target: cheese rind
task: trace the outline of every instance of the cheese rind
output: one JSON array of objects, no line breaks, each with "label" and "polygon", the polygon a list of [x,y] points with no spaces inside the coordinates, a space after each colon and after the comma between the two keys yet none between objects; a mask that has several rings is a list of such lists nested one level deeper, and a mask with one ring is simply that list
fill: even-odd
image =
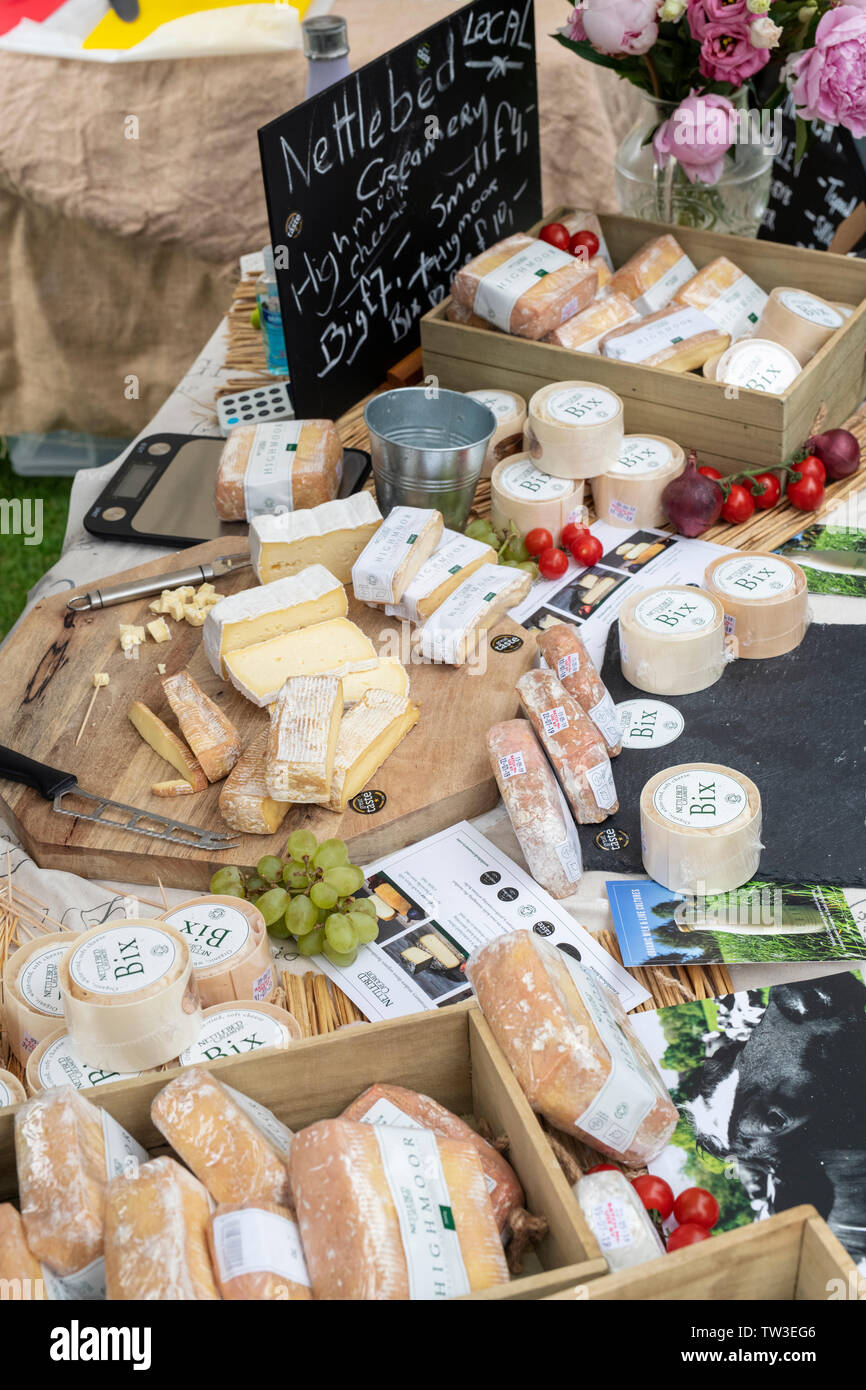
[{"label": "cheese rind", "polygon": [[392,509],[382,526],[360,554],[352,569],[352,582],[355,598],[373,603],[398,603],[417,573],[438,547],[441,540],[444,526],[442,514],[438,510],[399,506]]},{"label": "cheese rind", "polygon": [[643,318],[637,324],[627,324],[605,335],[600,344],[601,355],[614,360],[685,373],[701,366],[709,358],[724,352],[730,344],[730,334],[721,331],[707,315],[695,308],[673,304]]},{"label": "cheese rind", "polygon": [[695,276],[697,269],[672,235],[664,234],[648,241],[622,266],[615,271],[606,288],[609,293],[624,293],[642,315],[649,315],[665,307],[680,288]]},{"label": "cheese rind", "polygon": [[555,545],[559,544],[562,529],[569,521],[581,519],[584,489],[583,481],[547,475],[538,468],[529,454],[522,453],[504,460],[495,467],[491,480],[491,520],[494,528],[506,530],[512,520],[522,537],[539,526],[550,531]]},{"label": "cheese rind", "polygon": [[451,290],[452,299],[463,304],[484,321],[506,332],[530,339],[538,340],[586,306],[594,296],[598,285],[598,274],[579,259],[542,241],[518,232],[495,244],[465,264],[452,281]]},{"label": "cheese rind", "polygon": [[622,673],[636,688],[652,694],[679,695],[694,693],[709,687],[721,677],[726,663],[724,609],[716,595],[692,586],[662,585],[638,592],[623,603],[618,620]]},{"label": "cheese rind", "polygon": [[703,267],[688,281],[678,289],[673,301],[699,309],[723,331],[729,334],[732,342],[750,334],[755,331],[768,297],[766,293],[728,258],[720,255]]},{"label": "cheese rind", "polygon": [[538,649],[548,668],[552,670],[568,693],[574,698],[599,731],[611,758],[618,755],[622,747],[622,729],[611,697],[595,668],[577,629],[572,624],[560,623],[543,631],[537,638]]},{"label": "cheese rind", "polygon": [[510,820],[532,876],[551,896],[560,899],[577,891],[582,874],[582,858],[579,841],[570,812],[530,723],[522,718],[493,725],[487,735],[488,756]]},{"label": "cheese rind", "polygon": [[525,712],[549,758],[578,824],[599,823],[619,809],[610,761],[602,735],[551,670],[535,669],[524,674],[517,683],[517,691]]},{"label": "cheese rind", "polygon": [[3,972],[3,1030],[11,1051],[23,1067],[37,1046],[59,1028],[63,1021],[63,1008],[60,990],[59,969],[61,959],[76,936],[69,931],[37,937],[21,946],[8,957]]},{"label": "cheese rind", "polygon": [[105,1229],[106,1295],[112,1301],[193,1301],[216,1300],[220,1297],[213,1275],[206,1241],[210,1210],[207,1194],[201,1183],[171,1157],[159,1157],[141,1165],[134,1176],[113,1178],[106,1192]]},{"label": "cheese rind", "polygon": [[209,611],[203,629],[204,649],[213,671],[225,679],[229,674],[227,658],[232,653],[308,626],[345,616],[348,611],[346,592],[339,580],[322,565],[314,564],[295,575],[224,598]]},{"label": "cheese rind", "polygon": [[598,355],[600,343],[606,334],[631,322],[639,320],[640,315],[629,298],[621,293],[610,293],[595,300],[586,308],[548,335],[545,341],[575,351]]},{"label": "cheese rind", "polygon": [[270,1001],[277,992],[277,978],[270,951],[270,945],[264,917],[254,904],[242,899],[214,894],[194,898],[163,914],[160,918],[179,933],[189,947],[193,962],[196,983],[203,1008],[239,999]]},{"label": "cheese rind", "polygon": [[364,491],[345,498],[302,510],[254,518],[250,527],[250,548],[252,564],[260,583],[265,584],[296,574],[313,565],[322,565],[344,585],[350,581],[352,567],[369,540],[382,524],[382,516],[371,493]]},{"label": "cheese rind", "polygon": [[756,552],[739,552],[712,560],[705,571],[704,584],[709,592],[715,594],[724,607],[726,633],[734,646],[738,659],[764,659],[781,655],[796,648],[803,639],[808,623],[808,589],[805,573],[792,559],[778,555]]},{"label": "cheese rind", "polygon": [[504,566],[485,564],[456,588],[448,598],[413,635],[415,648],[424,661],[461,666],[473,655],[483,634],[526,597],[533,581],[527,572]]},{"label": "cheese rind", "polygon": [[203,767],[189,748],[147,705],[140,701],[134,701],[127,712],[130,722],[145,742],[161,757],[182,774],[193,793],[204,790],[208,783]]},{"label": "cheese rind", "polygon": [[529,401],[525,446],[536,465],[545,473],[562,478],[581,479],[594,477],[609,470],[618,459],[623,435],[623,403],[615,393],[594,383],[581,381],[560,381],[541,388]]},{"label": "cheese rind", "polygon": [[672,892],[702,896],[734,890],[755,877],[760,863],[762,816],[760,792],[752,780],[733,768],[707,763],[688,763],[663,769],[647,782],[641,792],[640,809],[643,864],[650,877]]},{"label": "cheese rind", "polygon": [[269,422],[259,425],[240,424],[228,435],[221,454],[215,490],[215,504],[218,517],[224,521],[240,521],[271,512],[313,507],[336,498],[342,474],[342,446],[335,425],[330,420],[317,419],[302,421]]},{"label": "cheese rind", "polygon": [[39,1094],[16,1110],[14,1126],[20,1209],[27,1244],[33,1255],[62,1277],[80,1271],[102,1254],[105,1189],[107,1174],[104,1136],[99,1111],[71,1087]]},{"label": "cheese rind", "polygon": [[497,556],[492,547],[465,535],[445,529],[439,546],[414,577],[397,604],[385,604],[385,614],[402,618],[417,624],[425,621],[466,578],[485,564],[497,564]]},{"label": "cheese rind", "polygon": [[337,737],[330,791],[327,803],[331,810],[343,812],[350,800],[363,789],[378,769],[420,718],[419,708],[407,697],[372,688],[344,717]]},{"label": "cheese rind", "polygon": [[521,451],[524,425],[526,420],[526,400],[516,393],[502,389],[479,389],[466,392],[468,396],[487,406],[493,411],[497,421],[496,429],[488,444],[481,473],[482,478],[489,477],[497,463],[502,459]]},{"label": "cheese rind", "polygon": [[269,730],[266,726],[256,736],[244,751],[221,788],[219,799],[220,814],[231,828],[243,833],[256,834],[273,834],[278,830],[289,808],[289,803],[276,801],[271,797],[267,787],[267,754]]},{"label": "cheese rind", "polygon": [[342,685],[334,676],[319,675],[290,677],[280,691],[271,709],[266,774],[268,790],[273,799],[282,802],[327,804],[330,791],[338,732],[343,712]]},{"label": "cheese rind", "polygon": [[640,435],[624,435],[617,463],[607,473],[591,480],[592,494],[597,518],[611,525],[623,528],[661,527],[667,520],[661,498],[667,483],[682,472],[685,462],[684,451],[674,441],[660,436]]},{"label": "cheese rind", "polygon": [[264,1202],[221,1204],[211,1216],[208,1235],[212,1264],[221,1295],[226,1300],[286,1301],[311,1300],[312,1294],[295,1214],[291,1209]]},{"label": "cheese rind", "polygon": [[272,704],[288,677],[299,675],[313,676],[329,673],[349,663],[367,661],[377,657],[373,642],[353,623],[343,616],[296,630],[232,653],[227,658],[228,675],[232,683],[250,701],[260,707]]},{"label": "cheese rind", "polygon": [[187,669],[161,679],[163,690],[185,738],[210,782],[221,780],[230,772],[240,756],[241,744],[237,729],[213,700],[204,693]]}]

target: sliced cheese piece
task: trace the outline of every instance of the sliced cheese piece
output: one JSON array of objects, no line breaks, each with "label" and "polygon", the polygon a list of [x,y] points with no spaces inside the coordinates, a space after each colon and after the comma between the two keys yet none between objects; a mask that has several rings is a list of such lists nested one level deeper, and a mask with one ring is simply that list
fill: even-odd
[{"label": "sliced cheese piece", "polygon": [[734,263],[724,256],[719,256],[703,267],[693,277],[677,290],[674,301],[700,310],[735,341],[754,332],[768,298],[767,294]]},{"label": "sliced cheese piece", "polygon": [[42,1301],[46,1298],[42,1267],[27,1246],[20,1214],[10,1202],[0,1204],[0,1287],[4,1292],[4,1300]]},{"label": "sliced cheese piece", "polygon": [[606,288],[609,293],[623,293],[632,301],[640,314],[649,315],[665,307],[683,285],[694,277],[697,269],[672,235],[664,234],[645,243],[625,264],[615,271]]},{"label": "sliced cheese piece", "polygon": [[399,913],[405,916],[409,912],[412,905],[398,890],[388,883],[383,883],[377,886],[377,897],[392,907]]},{"label": "sliced cheese piece", "polygon": [[181,1066],[191,1066],[269,1049],[287,1049],[291,1042],[302,1038],[301,1028],[294,1016],[281,1007],[265,1002],[243,1000],[214,1006],[203,1011],[201,1031],[195,1042],[181,1053],[178,1061]]},{"label": "sliced cheese piece", "polygon": [[235,1202],[263,1200],[283,1206],[289,1205],[289,1189],[284,1153],[254,1121],[232,1091],[218,1081],[215,1075],[198,1066],[186,1068],[156,1095],[151,1105],[151,1117],[156,1127],[217,1202]]},{"label": "sliced cheese piece", "polygon": [[221,1204],[211,1218],[208,1235],[213,1268],[223,1298],[229,1300],[283,1301],[312,1300],[312,1294],[295,1214],[291,1209],[264,1202]]},{"label": "sliced cheese piece", "polygon": [[103,1253],[104,1196],[107,1177],[105,1139],[99,1110],[72,1088],[68,1087],[36,1096],[16,1111],[14,1127],[20,1210],[27,1244],[33,1255],[60,1276],[72,1275],[90,1264]]},{"label": "sliced cheese piece", "polygon": [[599,731],[611,758],[618,755],[622,747],[622,730],[616,708],[589,655],[576,627],[570,624],[560,623],[545,630],[537,639],[537,647],[547,667],[553,671],[563,686],[578,703]]},{"label": "sliced cheese piece", "polygon": [[296,574],[313,565],[321,565],[344,584],[349,582],[353,565],[368,542],[382,524],[382,516],[371,493],[364,491],[351,496],[302,510],[255,518],[250,525],[250,550],[253,567],[261,583],[265,584]]},{"label": "sliced cheese piece", "polygon": [[[10,1107],[22,1102],[26,1099],[26,1093],[24,1087],[17,1077],[7,1070],[0,1068],[0,1109]],[[2,1247],[2,1240],[0,1240],[0,1247]]]},{"label": "sliced cheese piece", "polygon": [[152,794],[161,797],[172,797],[191,794],[196,790],[191,784],[182,779],[172,779],[152,784],[151,789]]},{"label": "sliced cheese piece", "polygon": [[74,1041],[65,1028],[60,1028],[41,1042],[28,1059],[26,1071],[27,1088],[31,1096],[43,1091],[62,1086],[71,1086],[78,1091],[118,1082],[136,1079],[142,1072],[118,1072],[91,1065],[81,1055]]},{"label": "sliced cheese piece", "polygon": [[368,661],[377,656],[372,642],[355,624],[343,617],[338,617],[232,652],[227,659],[228,676],[232,683],[251,702],[261,707],[272,703],[289,676],[331,673],[350,663]]},{"label": "sliced cheese piece", "polygon": [[619,614],[620,657],[623,674],[636,688],[652,694],[669,695],[691,694],[713,685],[722,675],[726,662],[724,609],[717,596],[694,587],[670,585],[639,591],[624,602]]},{"label": "sliced cheese piece", "polygon": [[589,304],[598,287],[597,273],[581,260],[543,241],[518,233],[495,244],[466,263],[457,273],[451,285],[451,298],[465,306],[481,319],[499,329],[529,339],[539,339]]},{"label": "sliced cheese piece", "polygon": [[209,894],[188,901],[162,915],[161,919],[176,930],[189,947],[193,962],[197,988],[203,1006],[208,1007],[235,1000],[271,1001],[277,992],[277,979],[264,917],[253,903],[234,897]]},{"label": "sliced cheese piece", "polygon": [[61,1026],[63,1019],[63,1006],[60,988],[59,966],[64,954],[75,937],[70,931],[39,936],[21,946],[7,957],[3,972],[3,1032],[12,1054],[23,1067],[37,1046]]},{"label": "sliced cheese piece", "polygon": [[571,350],[598,355],[600,342],[606,334],[617,328],[640,319],[640,315],[629,298],[621,293],[611,293],[595,300],[585,309],[547,336],[546,341]]},{"label": "sliced cheese piece", "polygon": [[313,507],[336,498],[342,475],[342,446],[334,422],[322,419],[269,422],[257,425],[238,425],[227,437],[220,459],[215,491],[215,506],[218,517],[224,521],[244,521],[264,514]]},{"label": "sliced cheese piece", "polygon": [[708,358],[724,352],[730,344],[730,335],[720,330],[710,318],[700,310],[674,304],[645,317],[637,323],[616,329],[602,339],[600,349],[603,356],[619,361],[680,372],[689,371],[701,366]]},{"label": "sliced cheese piece", "polygon": [[334,676],[341,681],[344,705],[358,702],[368,689],[386,690],[397,695],[406,695],[409,691],[409,673],[396,658],[375,658],[369,660],[345,663],[341,667],[326,673]]},{"label": "sliced cheese piece", "polygon": [[578,703],[550,670],[534,669],[524,674],[517,683],[517,691],[523,707],[550,761],[578,824],[600,823],[619,809],[610,761],[603,738]]},{"label": "sliced cheese piece", "polygon": [[727,766],[704,763],[687,763],[661,770],[644,785],[640,799],[642,858],[647,874],[670,891],[700,897],[733,890],[757,876],[760,858],[762,818],[760,793],[749,777]]},{"label": "sliced cheese piece", "polygon": [[182,740],[147,706],[142,701],[135,701],[129,708],[128,717],[137,731],[156,753],[179,771],[194,792],[204,791],[208,783],[203,767]]},{"label": "sliced cheese piece", "polygon": [[164,618],[160,617],[151,621],[146,624],[147,630],[155,642],[162,643],[171,640],[171,632]]},{"label": "sliced cheese piece", "polygon": [[495,529],[507,530],[509,522],[513,522],[523,537],[538,526],[550,531],[555,545],[559,544],[562,530],[568,522],[582,520],[584,483],[570,478],[554,477],[541,471],[528,453],[520,453],[499,463],[494,470],[491,480],[491,521]]},{"label": "sliced cheese piece", "polygon": [[461,665],[474,654],[483,634],[526,597],[533,581],[527,572],[504,566],[485,564],[461,584],[414,635],[416,649],[425,661]]},{"label": "sliced cheese piece", "polygon": [[292,803],[327,804],[330,792],[338,732],[343,713],[342,685],[333,675],[291,676],[280,691],[271,709],[266,774],[268,790],[274,800]]},{"label": "sliced cheese piece", "polygon": [[201,1025],[201,1011],[190,952],[186,942],[174,929],[157,920],[134,918],[95,928],[78,935],[60,962],[60,982],[67,1027],[82,1055],[95,1067],[127,1072],[148,1069],[169,1062],[196,1039]]},{"label": "sliced cheese piece", "polygon": [[208,612],[204,626],[203,637],[205,652],[214,672],[224,678],[228,675],[227,657],[234,652],[295,630],[345,615],[349,609],[345,591],[339,580],[322,565],[314,564],[297,574],[223,599]]},{"label": "sliced cheese piece", "polygon": [[467,395],[485,405],[493,411],[497,422],[495,431],[488,445],[481,473],[482,478],[489,477],[497,463],[504,458],[519,452],[522,447],[523,430],[526,420],[526,400],[516,393],[501,389],[480,389],[468,391]]},{"label": "sliced cheese piece", "polygon": [[419,945],[423,948],[445,969],[459,969],[463,962],[464,958],[458,955],[450,946],[434,933],[426,933],[419,938]]},{"label": "sliced cheese piece", "polygon": [[773,289],[765,305],[755,332],[755,337],[771,340],[784,345],[795,357],[801,366],[805,366],[820,349],[845,322],[844,314],[830,303],[807,291],[788,287],[778,287]]},{"label": "sliced cheese piece", "polygon": [[211,1266],[207,1242],[211,1206],[204,1186],[171,1157],[160,1157],[143,1164],[133,1176],[113,1178],[106,1192],[105,1229],[106,1295],[112,1301],[203,1301],[220,1299]]},{"label": "sliced cheese piece", "polygon": [[716,364],[714,378],[715,382],[773,394],[782,394],[801,372],[801,366],[797,358],[786,346],[766,338],[755,337],[741,340],[733,344],[721,354]]},{"label": "sliced cheese piece", "polygon": [[425,621],[465,579],[485,564],[497,564],[497,556],[493,548],[468,536],[445,529],[439,547],[420,569],[404,592],[399,603],[385,605],[386,614],[402,618],[417,624]]},{"label": "sliced cheese piece", "polygon": [[361,700],[344,716],[337,739],[330,793],[327,803],[331,810],[342,812],[352,798],[364,788],[378,769],[420,718],[419,708],[407,697],[380,690],[372,689],[365,692]]},{"label": "sliced cheese piece", "polygon": [[209,781],[219,781],[230,772],[240,756],[241,744],[236,728],[214,701],[203,692],[187,669],[161,679],[163,690],[187,742],[198,759]]},{"label": "sliced cheese piece", "polygon": [[624,430],[623,402],[615,393],[592,382],[566,381],[552,383],[536,392],[529,401],[526,435],[527,450],[538,468],[545,473],[562,478],[579,479],[594,477],[609,470],[616,462],[620,451]]},{"label": "sliced cheese piece", "polygon": [[724,555],[710,562],[704,574],[704,585],[724,606],[726,635],[733,640],[737,658],[764,659],[781,655],[796,648],[804,638],[808,622],[808,591],[806,577],[801,567],[787,557],[759,552],[737,553],[733,555]]},{"label": "sliced cheese piece", "polygon": [[662,527],[667,521],[661,498],[667,483],[682,472],[685,464],[684,450],[673,441],[660,436],[640,435],[624,435],[617,462],[607,473],[591,480],[592,494],[597,518],[611,525],[625,528]]},{"label": "sliced cheese piece", "polygon": [[439,545],[444,527],[442,514],[438,510],[399,506],[393,508],[384,522],[357,559],[352,570],[352,583],[355,597],[365,602],[398,603],[415,576]]},{"label": "sliced cheese piece", "polygon": [[508,1270],[481,1162],[474,1146],[470,1141],[437,1137],[431,1130],[360,1124],[339,1117],[314,1124],[295,1136],[290,1162],[291,1179],[305,1254],[315,1298],[333,1300],[427,1300],[452,1298],[508,1282]]},{"label": "sliced cheese piece", "polygon": [[278,802],[271,797],[267,788],[267,754],[269,731],[267,727],[261,730],[243,753],[221,788],[219,799],[220,814],[231,828],[243,833],[258,834],[273,834],[278,830],[289,808],[289,802]]},{"label": "sliced cheese piece", "polygon": [[412,946],[401,951],[401,958],[411,969],[411,973],[415,973],[419,970],[426,967],[433,959],[431,953],[418,946]]}]

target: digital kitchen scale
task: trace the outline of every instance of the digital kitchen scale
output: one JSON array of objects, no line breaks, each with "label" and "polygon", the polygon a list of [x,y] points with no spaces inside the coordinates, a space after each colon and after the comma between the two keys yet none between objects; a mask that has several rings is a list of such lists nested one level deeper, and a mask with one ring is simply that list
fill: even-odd
[{"label": "digital kitchen scale", "polygon": [[[84,517],[84,527],[92,534],[106,538],[167,545],[190,546],[221,537],[246,535],[247,522],[227,523],[219,520],[214,507],[215,482],[224,439],[166,433],[144,437],[131,447],[103,492]],[[339,496],[344,498],[361,489],[369,476],[371,465],[369,453],[351,448],[344,450],[343,475]]]}]

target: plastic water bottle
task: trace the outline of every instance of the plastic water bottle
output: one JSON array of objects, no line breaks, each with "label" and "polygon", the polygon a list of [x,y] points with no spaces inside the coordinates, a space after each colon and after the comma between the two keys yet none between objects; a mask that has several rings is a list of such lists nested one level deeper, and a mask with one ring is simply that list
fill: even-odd
[{"label": "plastic water bottle", "polygon": [[306,98],[314,96],[350,73],[348,36],[346,20],[338,15],[328,15],[309,18],[302,22],[304,52],[308,62]]}]

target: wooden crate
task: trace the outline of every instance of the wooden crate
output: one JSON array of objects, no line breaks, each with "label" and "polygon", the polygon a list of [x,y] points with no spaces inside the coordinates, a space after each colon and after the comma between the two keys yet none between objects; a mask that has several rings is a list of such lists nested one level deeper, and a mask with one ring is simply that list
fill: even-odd
[{"label": "wooden crate", "polygon": [[[834,254],[702,231],[674,228],[675,235],[698,269],[719,255],[725,255],[767,291],[785,284],[806,289],[826,299],[859,306],[781,396],[743,389],[732,399],[730,389],[708,381],[698,373],[677,373],[618,362],[492,331],[449,323],[446,318],[447,299],[420,321],[425,374],[435,376],[443,387],[460,390],[499,387],[516,391],[528,399],[540,387],[559,380],[590,380],[607,386],[624,400],[626,432],[661,434],[698,450],[702,461],[729,473],[754,464],[778,466],[805,441],[820,406],[826,406],[826,428],[840,426],[866,395],[864,368],[866,337],[866,262]],[[673,229],[663,224],[604,214],[599,218],[615,265],[622,265],[646,240]],[[554,220],[566,210],[561,208],[544,220]]]},{"label": "wooden crate", "polygon": [[[538,1299],[571,1283],[587,1282],[606,1274],[606,1264],[536,1120],[481,1015],[472,1003],[430,1011],[407,1019],[364,1026],[292,1045],[287,1051],[210,1063],[222,1080],[270,1109],[293,1130],[339,1113],[373,1081],[399,1084],[430,1095],[457,1114],[471,1114],[510,1139],[508,1157],[523,1183],[529,1210],[548,1219],[549,1233],[535,1250],[544,1272],[513,1279],[510,1284],[468,1297],[485,1300]],[[88,1097],[108,1111],[148,1150],[164,1149],[165,1141],[149,1119],[154,1096],[178,1070],[102,1087]],[[16,1197],[13,1124],[14,1107],[0,1111],[0,1202]]]},{"label": "wooden crate", "polygon": [[818,1301],[866,1298],[866,1284],[850,1257],[813,1207],[805,1205],[791,1209],[766,1220],[721,1235],[630,1270],[587,1282],[576,1280],[572,1286],[548,1297],[548,1301],[601,1300],[698,1301]]}]

